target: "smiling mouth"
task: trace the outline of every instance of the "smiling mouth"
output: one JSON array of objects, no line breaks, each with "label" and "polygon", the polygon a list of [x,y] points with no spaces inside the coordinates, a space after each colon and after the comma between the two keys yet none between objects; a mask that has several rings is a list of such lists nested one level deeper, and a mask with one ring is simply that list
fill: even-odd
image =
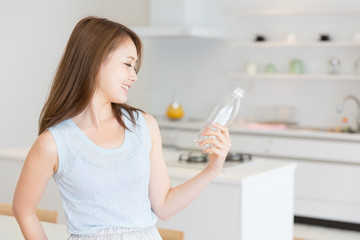
[{"label": "smiling mouth", "polygon": [[123,87],[127,92],[129,88],[129,86],[125,85],[122,85],[122,89]]}]

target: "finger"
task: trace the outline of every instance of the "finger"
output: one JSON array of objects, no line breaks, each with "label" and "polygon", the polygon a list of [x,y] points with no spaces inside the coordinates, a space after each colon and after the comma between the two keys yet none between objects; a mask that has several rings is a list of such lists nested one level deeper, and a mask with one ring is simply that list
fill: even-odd
[{"label": "finger", "polygon": [[217,138],[223,143],[227,145],[228,145],[232,144],[230,143],[230,139],[227,138],[220,130],[216,130],[209,128],[204,132],[203,136],[204,135],[209,136],[215,136]]},{"label": "finger", "polygon": [[221,130],[220,128],[216,128],[216,126],[215,124],[212,128],[208,127],[204,133],[204,134],[209,135],[214,135],[216,136],[224,142],[230,142],[230,138],[229,133],[227,128],[222,126],[223,125],[217,125],[221,127]]},{"label": "finger", "polygon": [[216,155],[220,157],[225,161],[226,155],[227,155],[227,151],[224,151],[215,147],[210,147],[208,148],[207,148],[202,152],[207,153],[211,153]]},{"label": "finger", "polygon": [[229,133],[229,129],[226,127],[220,124],[214,123],[213,122],[213,126],[221,131],[221,133],[225,136],[226,140],[222,140],[230,149],[232,145],[231,140]]},{"label": "finger", "polygon": [[216,123],[212,123],[212,126],[220,130],[225,136],[226,137],[229,139],[230,139],[229,131],[228,128],[220,124]]},{"label": "finger", "polygon": [[215,146],[217,148],[221,149],[225,149],[225,145],[216,138],[210,138],[206,139],[200,142],[199,145],[202,146],[206,145],[207,144],[211,144]]},{"label": "finger", "polygon": [[217,136],[223,135],[222,130],[215,128],[211,127],[207,127],[205,131],[201,134],[203,135],[210,136],[216,135]]},{"label": "finger", "polygon": [[213,146],[211,147],[209,147],[203,150],[204,153],[208,153],[215,154],[219,156],[223,155],[222,154],[222,150],[219,149]]}]

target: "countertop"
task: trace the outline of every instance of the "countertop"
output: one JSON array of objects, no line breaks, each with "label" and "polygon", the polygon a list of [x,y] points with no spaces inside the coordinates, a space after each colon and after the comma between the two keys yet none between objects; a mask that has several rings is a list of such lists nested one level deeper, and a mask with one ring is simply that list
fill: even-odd
[{"label": "countertop", "polygon": [[[242,166],[233,170],[220,173],[213,181],[221,183],[236,184],[240,185],[245,183],[248,184],[253,182],[260,181],[272,175],[276,175],[288,171],[294,171],[296,167],[296,163],[292,162],[284,161],[279,161],[271,159],[261,158],[255,158],[253,162],[246,163]],[[183,168],[168,166],[168,172],[171,177],[185,179],[183,180],[189,179],[199,173],[202,170],[198,169]],[[164,148],[163,150],[166,163],[173,161],[178,161],[179,154],[178,150]]]},{"label": "countertop", "polygon": [[25,159],[30,149],[30,147],[15,147],[17,148],[0,149],[0,159],[4,160],[17,161],[23,162]]},{"label": "countertop", "polygon": [[[295,129],[290,128],[280,129],[282,130],[274,129],[260,129],[248,128],[246,123],[233,123],[229,129],[230,133],[238,133],[248,135],[257,135],[274,136],[285,137],[306,138],[328,140],[334,140],[345,141],[360,142],[360,133],[340,133],[334,132],[320,131],[303,128]],[[164,119],[157,119],[160,128],[167,128],[183,130],[194,130],[199,131],[204,122],[196,121],[188,121],[182,120],[176,121],[172,121]]]}]

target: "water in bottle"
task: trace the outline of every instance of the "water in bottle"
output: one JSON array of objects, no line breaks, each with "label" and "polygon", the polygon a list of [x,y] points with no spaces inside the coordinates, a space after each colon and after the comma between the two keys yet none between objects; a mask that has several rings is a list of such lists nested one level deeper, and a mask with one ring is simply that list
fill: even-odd
[{"label": "water in bottle", "polygon": [[[207,138],[216,138],[213,136],[203,136],[201,133],[208,127],[214,128],[210,125],[213,123],[217,123],[229,127],[234,119],[235,119],[239,111],[240,105],[240,101],[244,94],[244,90],[238,87],[232,92],[232,94],[221,101],[218,104],[214,109],[209,117],[199,132],[197,137],[194,142],[197,144],[203,140]],[[206,144],[208,145],[203,146],[203,149],[207,148],[211,146],[211,144]]]}]

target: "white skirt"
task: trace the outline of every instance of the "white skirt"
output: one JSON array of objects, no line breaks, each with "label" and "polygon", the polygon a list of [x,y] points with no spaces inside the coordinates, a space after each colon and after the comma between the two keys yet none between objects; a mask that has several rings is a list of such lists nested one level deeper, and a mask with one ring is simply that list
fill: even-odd
[{"label": "white skirt", "polygon": [[119,228],[101,229],[95,233],[94,234],[84,235],[74,235],[74,234],[69,237],[68,240],[162,240],[162,239],[156,227],[154,225],[153,227],[146,229],[142,230],[138,230],[123,228]]}]

